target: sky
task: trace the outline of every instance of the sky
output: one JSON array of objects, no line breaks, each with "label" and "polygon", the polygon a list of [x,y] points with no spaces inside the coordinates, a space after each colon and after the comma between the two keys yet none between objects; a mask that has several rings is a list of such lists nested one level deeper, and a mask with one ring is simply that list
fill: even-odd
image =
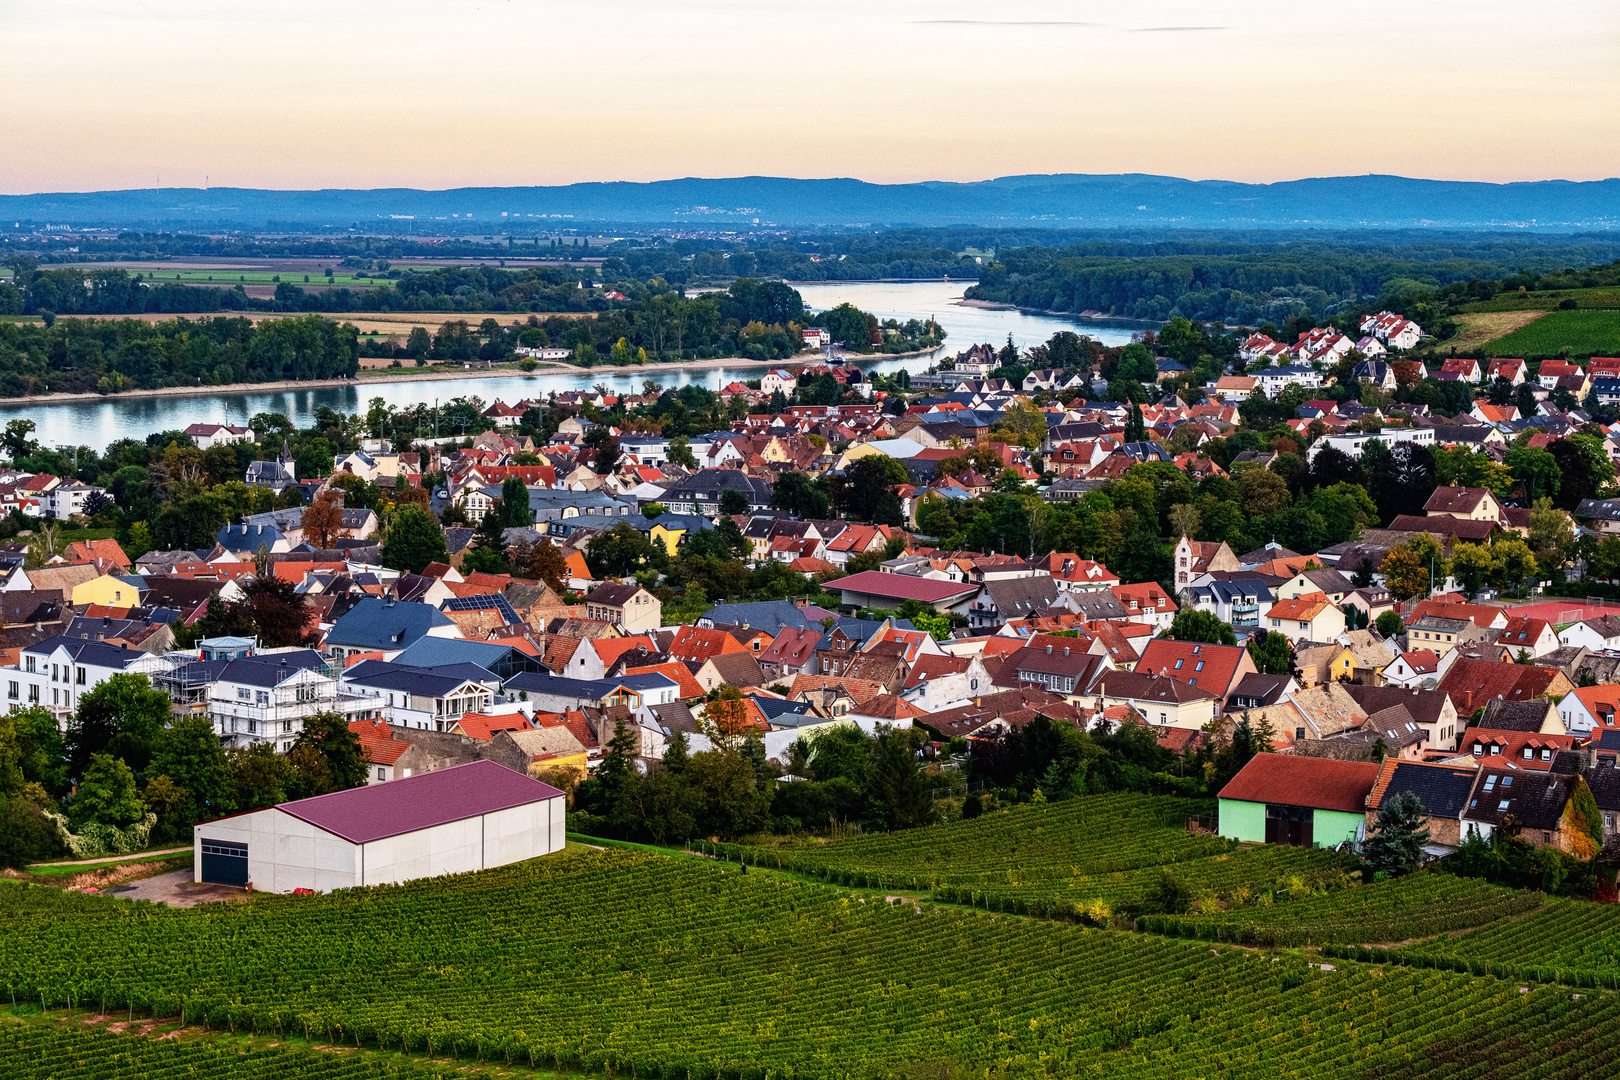
[{"label": "sky", "polygon": [[1373,172],[1457,180],[1597,179],[1620,175],[1620,5],[1611,0],[1367,0],[1351,5],[1281,0],[1099,2],[1042,0],[656,0],[287,0],[255,5],[185,0],[6,0],[0,21],[5,91],[0,97],[0,190],[7,194],[148,187],[437,188],[752,175],[855,177],[869,181],[976,180],[1021,173],[1141,173],[1260,182]]}]

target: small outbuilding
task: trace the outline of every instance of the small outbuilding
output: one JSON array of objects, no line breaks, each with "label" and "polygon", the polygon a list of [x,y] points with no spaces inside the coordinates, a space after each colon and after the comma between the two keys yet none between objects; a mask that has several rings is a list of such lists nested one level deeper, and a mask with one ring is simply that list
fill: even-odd
[{"label": "small outbuilding", "polygon": [[1379,766],[1370,762],[1347,761],[1273,753],[1257,753],[1218,794],[1218,834],[1241,841],[1309,847],[1330,847],[1357,839],[1358,827],[1363,824],[1368,798],[1379,775]]},{"label": "small outbuilding", "polygon": [[556,852],[565,846],[565,797],[562,791],[486,759],[405,779],[299,800],[194,826],[195,880],[281,893],[301,888],[317,891],[391,883],[496,867]]}]

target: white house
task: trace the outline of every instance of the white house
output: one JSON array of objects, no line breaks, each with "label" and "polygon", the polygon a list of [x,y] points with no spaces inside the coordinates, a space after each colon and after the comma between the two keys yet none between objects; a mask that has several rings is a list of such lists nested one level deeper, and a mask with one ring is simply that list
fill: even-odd
[{"label": "white house", "polygon": [[1577,688],[1563,697],[1558,704],[1557,711],[1569,735],[1588,736],[1594,731],[1613,730],[1616,726],[1616,709],[1620,702],[1620,686],[1609,684],[1597,686]]},{"label": "white house", "polygon": [[268,741],[280,752],[289,751],[308,717],[320,712],[338,712],[348,721],[379,711],[375,701],[338,692],[338,681],[327,673],[326,660],[313,650],[294,650],[283,653],[268,652],[231,660],[220,667],[216,661],[187,665],[164,680],[185,678],[188,668],[213,677],[204,698],[208,715],[225,747],[248,747]]},{"label": "white house", "polygon": [[820,349],[831,344],[831,335],[829,331],[823,328],[811,327],[803,330],[803,339],[804,347],[810,349]]},{"label": "white house", "polygon": [[1275,398],[1289,385],[1298,385],[1308,389],[1319,389],[1322,385],[1322,374],[1313,368],[1296,365],[1289,365],[1275,368],[1265,368],[1256,372],[1260,388],[1267,397]]},{"label": "white house", "polygon": [[908,674],[900,697],[927,712],[934,712],[984,694],[993,684],[980,656],[963,657],[931,654],[919,657]]},{"label": "white house", "polygon": [[61,484],[40,496],[40,505],[44,518],[64,519],[84,511],[85,503],[94,495],[108,496],[105,489],[75,481],[70,481]]},{"label": "white house", "polygon": [[[797,379],[791,372],[785,369],[773,369],[766,372],[761,378],[761,392],[768,395],[779,391],[786,396],[791,396],[797,386]],[[806,330],[807,341],[810,331]]]},{"label": "white house", "polygon": [[1426,682],[1431,688],[1440,678],[1442,664],[1440,658],[1432,650],[1412,650],[1399,654],[1382,672],[1386,685],[1415,689],[1423,688]]},{"label": "white house", "polygon": [[1620,619],[1609,614],[1596,618],[1590,618],[1573,623],[1557,634],[1559,643],[1566,646],[1583,646],[1594,652],[1620,650]]},{"label": "white house", "polygon": [[191,437],[198,449],[205,450],[218,446],[255,441],[252,430],[244,426],[199,423],[190,425],[184,429],[184,433]]},{"label": "white house", "polygon": [[83,694],[118,674],[150,671],[163,667],[162,661],[142,651],[112,644],[59,635],[22,648],[17,666],[3,669],[7,708],[45,706],[62,724],[74,710]]},{"label": "white house", "polygon": [[194,827],[194,880],[282,894],[301,889],[321,892],[488,869],[553,853],[565,847],[565,795],[555,788],[486,759],[381,784],[364,786],[203,823]]},{"label": "white house", "polygon": [[1410,443],[1420,446],[1433,446],[1435,442],[1435,431],[1431,428],[1382,428],[1377,434],[1365,433],[1326,435],[1318,439],[1308,450],[1307,459],[1311,462],[1321,450],[1331,447],[1344,453],[1356,460],[1360,459],[1368,442],[1377,439],[1390,449],[1400,443]]}]

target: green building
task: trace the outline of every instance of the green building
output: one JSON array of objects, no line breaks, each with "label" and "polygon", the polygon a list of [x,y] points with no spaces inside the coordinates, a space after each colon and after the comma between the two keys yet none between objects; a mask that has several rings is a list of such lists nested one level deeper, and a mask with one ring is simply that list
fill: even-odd
[{"label": "green building", "polygon": [[1247,842],[1323,847],[1333,847],[1347,840],[1353,841],[1365,819],[1367,799],[1379,774],[1379,767],[1374,763],[1341,761],[1274,753],[1259,753],[1223,788],[1218,797],[1218,834]]}]

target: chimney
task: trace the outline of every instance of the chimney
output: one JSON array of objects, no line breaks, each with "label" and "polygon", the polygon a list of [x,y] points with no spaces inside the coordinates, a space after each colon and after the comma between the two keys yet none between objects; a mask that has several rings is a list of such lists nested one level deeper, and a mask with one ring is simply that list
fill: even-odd
[{"label": "chimney", "polygon": [[1045,648],[1045,652],[1049,655],[1053,652],[1053,648],[1051,644],[1047,644]]},{"label": "chimney", "polygon": [[1472,691],[1462,691],[1460,694],[1461,700],[1458,704],[1460,705],[1459,712],[1467,714],[1471,714],[1472,710]]},{"label": "chimney", "polygon": [[1068,646],[1065,646],[1063,650],[1063,654],[1066,658],[1069,655],[1070,649]]}]

